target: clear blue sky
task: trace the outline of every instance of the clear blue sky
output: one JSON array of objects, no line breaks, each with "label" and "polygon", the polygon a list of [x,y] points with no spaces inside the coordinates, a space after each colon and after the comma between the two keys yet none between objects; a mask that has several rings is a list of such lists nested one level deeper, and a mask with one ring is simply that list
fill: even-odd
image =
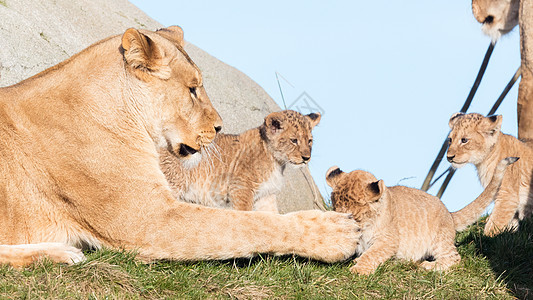
[{"label": "clear blue sky", "polygon": [[[326,111],[320,124],[314,131],[315,142],[310,167],[313,176],[324,196],[330,197],[324,178],[326,170],[334,164],[344,170],[365,169],[392,186],[398,184],[419,188],[432,162],[447,134],[449,117],[461,108],[474,80],[490,40],[481,33],[480,26],[473,18],[469,0],[446,1],[195,1],[133,0],[134,4],[165,26],[180,25],[184,30],[186,39],[221,60],[241,70],[261,85],[278,104],[283,107],[275,76],[276,70],[294,86],[281,82],[287,105],[305,91]],[[516,29],[497,44],[484,79],[469,111],[486,114],[519,65],[519,33]],[[473,165],[458,170],[442,200],[451,211],[459,209],[475,198],[482,191]],[[516,84],[498,112],[504,115],[502,131],[516,135]],[[450,165],[443,161],[441,171]]]}]

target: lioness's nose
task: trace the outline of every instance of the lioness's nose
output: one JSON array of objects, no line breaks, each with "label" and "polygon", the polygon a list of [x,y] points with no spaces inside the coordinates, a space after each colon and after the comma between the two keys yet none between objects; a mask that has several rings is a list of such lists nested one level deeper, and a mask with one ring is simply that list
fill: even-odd
[{"label": "lioness's nose", "polygon": [[483,24],[489,24],[489,25],[493,23],[494,19],[495,18],[491,15],[487,16],[483,21]]},{"label": "lioness's nose", "polygon": [[456,155],[451,155],[453,156],[447,156],[447,159],[450,163],[454,161],[453,160],[455,156]]},{"label": "lioness's nose", "polygon": [[222,127],[223,126],[215,126],[214,129],[215,127],[215,132],[218,133],[221,131]]}]

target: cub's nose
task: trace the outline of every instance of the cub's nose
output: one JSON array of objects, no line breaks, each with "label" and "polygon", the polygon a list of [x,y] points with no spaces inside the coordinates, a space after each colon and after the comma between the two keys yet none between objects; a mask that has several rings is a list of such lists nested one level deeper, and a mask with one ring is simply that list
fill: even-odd
[{"label": "cub's nose", "polygon": [[450,163],[454,161],[453,160],[455,156],[456,155],[451,155],[453,156],[447,156],[447,159]]},{"label": "cub's nose", "polygon": [[222,130],[222,126],[215,126],[214,129],[215,127],[215,132],[218,133]]},{"label": "cub's nose", "polygon": [[302,156],[302,160],[305,162],[308,162],[310,160],[310,156]]}]

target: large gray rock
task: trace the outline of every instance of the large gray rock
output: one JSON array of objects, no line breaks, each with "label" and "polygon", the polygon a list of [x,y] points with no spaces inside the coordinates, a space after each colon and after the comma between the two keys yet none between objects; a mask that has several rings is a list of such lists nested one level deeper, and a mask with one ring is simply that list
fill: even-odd
[{"label": "large gray rock", "polygon": [[[126,0],[107,1],[103,0],[1,0],[0,5],[0,68],[0,86],[7,86],[20,81],[62,61],[97,41],[115,34],[120,34],[130,27],[152,30],[163,27]],[[261,124],[265,115],[280,109],[264,90],[243,73],[232,67],[227,65],[191,44],[187,44],[186,50],[203,72],[206,90],[224,121],[224,132],[238,133]],[[288,170],[287,182],[280,198],[280,210],[284,212],[322,207],[322,198],[307,169]]]}]

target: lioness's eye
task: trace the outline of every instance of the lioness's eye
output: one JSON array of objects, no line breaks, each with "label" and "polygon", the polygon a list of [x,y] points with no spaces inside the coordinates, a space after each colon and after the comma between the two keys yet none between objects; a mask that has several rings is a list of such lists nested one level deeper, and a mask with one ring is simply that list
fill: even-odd
[{"label": "lioness's eye", "polygon": [[463,144],[468,142],[468,139],[466,138],[462,138],[461,140],[461,144],[462,142]]},{"label": "lioness's eye", "polygon": [[190,93],[195,97],[193,98],[197,98],[196,87],[190,87],[189,89]]},{"label": "lioness's eye", "polygon": [[311,144],[313,143],[313,140],[311,139],[309,139],[308,143]]},{"label": "lioness's eye", "polygon": [[452,142],[452,138],[448,138],[448,143],[451,144]]},{"label": "lioness's eye", "polygon": [[296,139],[291,139],[290,141],[294,144],[298,144],[298,140]]}]

